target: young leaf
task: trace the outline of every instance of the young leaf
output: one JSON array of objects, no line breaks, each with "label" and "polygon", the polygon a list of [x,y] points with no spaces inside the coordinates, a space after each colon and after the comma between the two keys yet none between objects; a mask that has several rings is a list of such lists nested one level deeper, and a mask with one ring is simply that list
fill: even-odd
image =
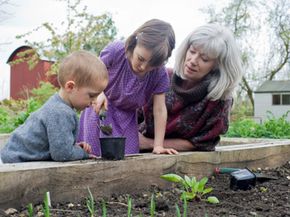
[{"label": "young leaf", "polygon": [[204,195],[208,193],[212,192],[213,188],[211,187],[204,189],[202,193],[202,195]]},{"label": "young leaf", "polygon": [[214,196],[211,196],[207,198],[207,201],[210,203],[215,204],[219,203],[219,202],[218,198]]},{"label": "young leaf", "polygon": [[195,177],[193,176],[191,180],[191,186],[195,185],[196,183],[197,182]]},{"label": "young leaf", "polygon": [[186,175],[184,176],[185,184],[186,185],[189,187],[193,186],[192,185],[191,179]]},{"label": "young leaf", "polygon": [[176,174],[164,174],[166,175],[162,175],[161,178],[167,181],[178,183],[182,183],[183,182],[183,178],[180,176]]},{"label": "young leaf", "polygon": [[198,192],[203,192],[206,182],[207,184],[208,179],[209,178],[205,177],[203,178],[199,181],[198,188]]}]

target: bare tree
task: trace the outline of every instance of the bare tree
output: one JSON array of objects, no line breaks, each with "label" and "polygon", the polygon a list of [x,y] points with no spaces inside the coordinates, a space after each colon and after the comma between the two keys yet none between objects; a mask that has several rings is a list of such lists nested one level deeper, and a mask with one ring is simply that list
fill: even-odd
[{"label": "bare tree", "polygon": [[254,109],[254,101],[253,92],[256,87],[266,80],[278,79],[283,76],[285,80],[285,76],[290,79],[289,70],[289,61],[290,25],[290,17],[289,13],[290,9],[290,4],[288,0],[269,0],[265,3],[264,1],[240,0],[230,0],[230,2],[224,7],[220,9],[216,5],[202,10],[209,15],[209,22],[218,22],[232,29],[241,48],[245,71],[241,84],[241,92],[249,98],[249,99]]}]

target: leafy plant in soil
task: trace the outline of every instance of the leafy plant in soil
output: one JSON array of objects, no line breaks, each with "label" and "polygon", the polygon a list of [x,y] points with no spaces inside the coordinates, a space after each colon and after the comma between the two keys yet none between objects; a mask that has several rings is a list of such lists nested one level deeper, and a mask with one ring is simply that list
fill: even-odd
[{"label": "leafy plant in soil", "polygon": [[[203,200],[204,195],[208,194],[208,193],[212,192],[213,188],[212,187],[206,188],[205,187],[206,183],[208,182],[208,178],[206,177],[202,178],[199,182],[195,177],[190,178],[186,174],[183,179],[182,177],[176,174],[166,174],[161,176],[162,179],[172,182],[178,183],[182,186],[183,190],[181,197],[182,199],[189,200],[195,200],[199,201]],[[211,196],[206,199],[207,202],[214,204],[219,203],[219,201],[215,196]]]},{"label": "leafy plant in soil", "polygon": [[[153,193],[155,204],[155,217],[175,217],[177,216],[190,217],[252,217],[256,216],[263,217],[286,217],[290,216],[290,161],[283,166],[271,169],[267,168],[255,170],[250,168],[253,172],[258,172],[272,176],[278,177],[278,179],[270,180],[263,182],[257,182],[256,186],[246,191],[230,189],[230,178],[229,174],[215,174],[208,178],[208,185],[213,187],[213,191],[209,195],[213,194],[221,201],[217,204],[206,203],[202,201],[193,201],[179,200],[182,193],[182,189],[174,185],[167,189],[162,189],[155,185],[132,194],[114,194],[101,198],[96,198],[95,205],[96,216],[104,216],[104,201],[106,201],[106,216],[111,217],[129,217],[128,212],[129,206],[131,216],[136,217],[146,217],[150,216],[150,205]],[[50,212],[51,217],[86,217],[90,216],[86,203],[87,198],[81,198],[77,201],[65,201],[62,203],[53,203],[53,197]],[[27,206],[20,210],[15,210],[4,216],[17,217],[24,217],[29,216]],[[34,216],[37,217],[43,216],[41,205],[34,205]],[[128,203],[129,197],[131,202]],[[9,210],[5,210],[7,214]],[[0,209],[0,216],[2,214]]]}]

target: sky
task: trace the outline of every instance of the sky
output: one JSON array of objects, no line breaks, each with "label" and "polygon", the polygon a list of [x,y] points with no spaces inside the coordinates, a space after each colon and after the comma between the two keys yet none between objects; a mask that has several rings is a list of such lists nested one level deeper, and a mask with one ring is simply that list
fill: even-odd
[{"label": "sky", "polygon": [[[87,5],[89,14],[101,15],[106,12],[111,13],[116,27],[118,31],[117,37],[126,37],[146,21],[153,18],[159,18],[172,24],[176,37],[176,48],[180,43],[196,26],[203,25],[206,21],[206,17],[199,9],[214,3],[214,0],[180,0],[176,1],[160,0],[83,0],[81,5]],[[9,84],[10,80],[9,73],[10,67],[6,62],[13,51],[20,46],[25,45],[23,41],[15,38],[16,35],[20,35],[30,31],[41,25],[42,23],[49,22],[59,29],[61,22],[65,20],[66,15],[66,3],[55,0],[10,0],[10,4],[2,8],[0,8],[10,14],[7,19],[0,21],[0,100],[9,97]],[[31,35],[28,39],[32,41],[41,41],[47,39],[49,35],[44,32],[39,32]],[[172,56],[168,61],[168,65],[172,66],[174,59],[174,50]]]}]

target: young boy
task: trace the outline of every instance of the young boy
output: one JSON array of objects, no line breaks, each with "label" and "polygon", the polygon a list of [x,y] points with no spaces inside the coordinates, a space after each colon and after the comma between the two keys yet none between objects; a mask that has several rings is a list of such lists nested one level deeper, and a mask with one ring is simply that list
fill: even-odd
[{"label": "young boy", "polygon": [[108,73],[106,67],[101,60],[89,52],[83,51],[77,51],[64,58],[60,66],[58,77],[60,88],[59,92],[54,94],[40,109],[31,114],[24,124],[20,126],[14,131],[0,154],[0,158],[3,163],[12,163],[32,161],[47,161],[51,160],[58,161],[70,161],[83,159],[94,158],[95,156],[91,154],[91,148],[89,144],[82,142],[76,144],[76,138],[78,133],[79,121],[75,110],[80,111],[91,105],[93,100],[104,90],[108,83]]}]

